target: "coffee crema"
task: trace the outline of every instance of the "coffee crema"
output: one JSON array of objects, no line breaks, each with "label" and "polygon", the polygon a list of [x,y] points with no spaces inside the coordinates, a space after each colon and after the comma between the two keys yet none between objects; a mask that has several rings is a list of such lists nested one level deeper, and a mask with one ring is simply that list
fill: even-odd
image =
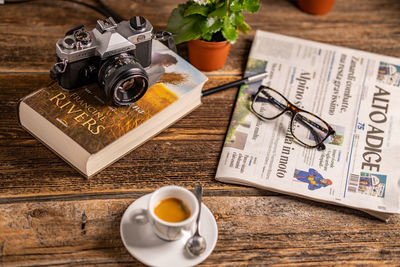
[{"label": "coffee crema", "polygon": [[160,201],[160,203],[154,208],[154,212],[157,217],[167,222],[171,222],[174,223],[183,221],[190,217],[191,213],[189,209],[182,200],[175,198],[167,198]]}]

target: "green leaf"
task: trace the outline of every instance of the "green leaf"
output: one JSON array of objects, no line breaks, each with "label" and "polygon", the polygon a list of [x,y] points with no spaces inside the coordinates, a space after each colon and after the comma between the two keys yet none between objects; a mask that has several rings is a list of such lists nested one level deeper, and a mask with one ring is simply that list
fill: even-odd
[{"label": "green leaf", "polygon": [[169,18],[168,21],[167,25],[166,30],[173,33],[178,33],[178,32],[180,29],[180,27],[183,22],[183,16],[185,9],[185,5],[183,4],[179,4],[177,8],[173,9]]},{"label": "green leaf", "polygon": [[244,0],[244,9],[251,13],[254,13],[258,11],[260,7],[259,2],[259,0]]},{"label": "green leaf", "polygon": [[206,17],[207,16],[209,11],[209,7],[207,6],[200,5],[194,2],[192,4],[187,7],[184,13],[184,17],[186,17],[194,14],[198,14]]},{"label": "green leaf", "polygon": [[244,24],[238,25],[239,30],[245,34],[249,33],[247,32],[252,28],[245,22],[242,23]]},{"label": "green leaf", "polygon": [[222,34],[226,40],[232,43],[234,43],[238,37],[238,32],[236,28],[230,23],[230,20],[227,16],[224,21],[224,26],[222,30]]},{"label": "green leaf", "polygon": [[[214,6],[215,4],[215,8],[219,8],[225,5],[226,4],[226,0],[215,0],[213,4]],[[213,2],[212,0],[210,1]]]},{"label": "green leaf", "polygon": [[186,17],[183,16],[184,12],[184,5],[178,5],[178,7],[173,10],[167,24],[166,30],[171,32],[177,34],[174,38],[177,45],[178,44],[186,41],[193,40],[200,38],[201,32],[200,25],[202,25],[206,19],[206,18],[200,15],[196,14]]},{"label": "green leaf", "polygon": [[230,16],[230,21],[232,25],[237,26],[238,26],[244,23],[244,17],[242,13],[240,12],[233,12]]},{"label": "green leaf", "polygon": [[238,37],[238,33],[236,29],[233,27],[229,28],[224,28],[222,31],[222,33],[225,39],[230,42],[233,43],[235,42]]},{"label": "green leaf", "polygon": [[239,11],[241,12],[243,9],[243,3],[242,5],[243,0],[232,0],[230,4],[229,9],[234,12],[238,12]]},{"label": "green leaf", "polygon": [[227,13],[227,7],[224,3],[224,5],[216,9],[210,13],[208,15],[209,18],[216,17],[220,18],[224,18],[224,17]]},{"label": "green leaf", "polygon": [[201,26],[201,31],[204,33],[211,33],[211,34],[221,30],[223,26],[223,22],[221,19],[215,18],[207,18],[203,24]]},{"label": "green leaf", "polygon": [[207,33],[203,33],[201,37],[202,39],[207,41],[211,41],[213,34],[214,33],[209,32]]}]

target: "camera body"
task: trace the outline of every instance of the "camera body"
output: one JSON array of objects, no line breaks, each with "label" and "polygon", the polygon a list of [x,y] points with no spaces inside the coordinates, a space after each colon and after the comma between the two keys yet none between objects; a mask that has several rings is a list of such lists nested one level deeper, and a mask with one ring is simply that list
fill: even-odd
[{"label": "camera body", "polygon": [[153,27],[149,21],[143,17],[139,16],[134,16],[129,21],[125,20],[117,24],[111,17],[103,20],[98,20],[95,28],[91,31],[86,31],[84,26],[80,26],[67,32],[64,38],[58,40],[56,44],[57,62],[50,72],[53,79],[57,80],[60,86],[67,90],[72,90],[97,81],[104,90],[106,97],[113,99],[115,104],[120,105],[128,105],[134,103],[143,96],[147,89],[149,84],[149,78],[145,69],[151,65],[152,49]]}]

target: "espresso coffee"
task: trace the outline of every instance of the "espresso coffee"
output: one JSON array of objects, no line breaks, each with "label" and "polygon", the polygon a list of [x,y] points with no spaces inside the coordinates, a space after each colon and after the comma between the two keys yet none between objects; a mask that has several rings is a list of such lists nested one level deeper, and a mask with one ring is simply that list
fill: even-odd
[{"label": "espresso coffee", "polygon": [[182,200],[175,198],[165,198],[167,199],[163,199],[154,209],[154,212],[157,217],[167,222],[171,222],[174,223],[183,221],[190,217],[191,213],[190,210],[185,204]]}]

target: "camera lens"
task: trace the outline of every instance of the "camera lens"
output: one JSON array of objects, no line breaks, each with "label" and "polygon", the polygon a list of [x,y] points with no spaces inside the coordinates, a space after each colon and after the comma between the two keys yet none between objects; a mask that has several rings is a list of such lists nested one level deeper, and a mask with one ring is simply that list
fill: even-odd
[{"label": "camera lens", "polygon": [[133,55],[128,53],[121,53],[121,54],[111,57],[104,61],[99,72],[99,82],[103,87],[107,97],[112,98],[115,104],[120,105],[128,105],[133,103],[140,99],[145,93],[148,87],[148,77],[146,72]]}]

